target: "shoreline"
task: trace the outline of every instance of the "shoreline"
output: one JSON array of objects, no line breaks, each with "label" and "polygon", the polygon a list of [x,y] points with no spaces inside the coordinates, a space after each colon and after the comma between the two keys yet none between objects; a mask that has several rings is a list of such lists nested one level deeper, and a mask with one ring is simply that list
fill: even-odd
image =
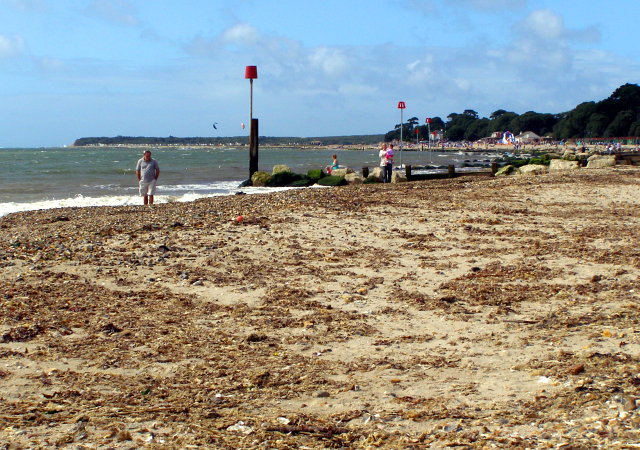
[{"label": "shoreline", "polygon": [[[0,217],[21,212],[66,208],[79,208],[113,206],[137,206],[141,200],[139,195],[92,196],[79,194],[73,197],[16,202],[0,202]],[[232,180],[218,183],[221,190],[223,185],[226,192],[185,192],[180,195],[174,194],[156,193],[155,198],[155,204],[178,203],[189,203],[200,199],[238,195],[261,195],[274,192],[305,188],[285,186],[275,187],[253,186],[243,186],[244,180]],[[483,165],[467,165],[456,169],[456,176],[468,176],[490,174],[490,167]],[[423,177],[428,173],[435,178],[446,176],[449,172],[446,167],[433,167],[427,168],[419,166],[413,168],[413,173]],[[312,188],[326,188],[316,184]],[[400,171],[404,169],[394,169]]]},{"label": "shoreline", "polygon": [[396,448],[455,445],[544,447],[567,443],[595,447],[637,442],[640,411],[636,396],[640,355],[640,254],[636,248],[640,229],[640,170],[630,165],[605,169],[509,178],[467,177],[409,183],[298,190],[253,196],[232,196],[201,199],[191,203],[45,210],[0,217],[0,257],[3,315],[0,321],[0,443],[27,445],[131,445],[233,447]]},{"label": "shoreline", "polygon": [[[548,152],[552,153],[563,152],[568,149],[577,149],[579,141],[562,144],[523,144],[516,150],[512,144],[470,144],[462,142],[456,144],[443,146],[434,144],[430,147],[425,144],[416,144],[405,140],[403,147],[404,151],[435,151],[452,152],[463,151],[480,152],[484,151],[516,153],[541,152]],[[94,144],[77,146],[71,145],[66,148],[136,148],[145,149],[149,148],[168,149],[238,149],[249,150],[249,143],[231,143],[227,144],[203,145],[167,144],[120,144],[110,145]],[[294,144],[261,144],[260,147],[275,149],[286,149],[297,148],[305,150],[351,150],[355,151],[370,150],[379,150],[381,143],[375,144],[334,144],[320,145]],[[622,151],[638,151],[638,145],[621,145]],[[601,143],[590,143],[586,148],[606,148],[607,141]],[[399,143],[395,142],[396,149],[399,150]]]}]

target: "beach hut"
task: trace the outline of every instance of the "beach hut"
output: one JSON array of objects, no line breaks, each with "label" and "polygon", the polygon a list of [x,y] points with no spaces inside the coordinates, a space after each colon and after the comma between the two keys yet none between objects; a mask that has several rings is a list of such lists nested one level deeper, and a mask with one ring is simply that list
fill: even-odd
[{"label": "beach hut", "polygon": [[515,137],[516,141],[517,142],[526,144],[531,143],[535,143],[540,141],[541,137],[535,133],[531,131],[526,131]]}]

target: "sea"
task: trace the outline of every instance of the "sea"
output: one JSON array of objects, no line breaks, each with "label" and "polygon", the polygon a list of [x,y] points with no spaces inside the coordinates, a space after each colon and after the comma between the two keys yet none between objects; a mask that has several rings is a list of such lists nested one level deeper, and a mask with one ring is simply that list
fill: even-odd
[{"label": "sea", "polygon": [[[135,172],[136,162],[142,157],[143,149],[124,147],[66,147],[62,148],[0,148],[0,216],[23,211],[67,207],[110,206],[141,204]],[[201,198],[242,193],[257,194],[281,190],[288,188],[239,187],[249,176],[249,152],[247,147],[163,147],[151,149],[153,158],[158,161],[161,172],[155,197],[155,203],[186,202]],[[311,169],[324,168],[332,162],[331,154],[337,154],[339,164],[359,170],[363,167],[373,168],[379,165],[378,149],[339,149],[279,148],[259,147],[259,169],[270,173],[274,165],[286,164],[296,173],[305,173]],[[395,166],[410,164],[422,171],[436,172],[451,164],[459,168],[470,165],[485,164],[499,156],[495,153],[477,154],[424,149],[424,151],[396,151]]]}]

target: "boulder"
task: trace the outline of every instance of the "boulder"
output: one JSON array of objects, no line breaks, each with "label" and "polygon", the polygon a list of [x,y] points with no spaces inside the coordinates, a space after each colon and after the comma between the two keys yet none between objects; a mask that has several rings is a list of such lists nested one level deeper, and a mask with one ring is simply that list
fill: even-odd
[{"label": "boulder", "polygon": [[344,176],[345,180],[348,184],[362,184],[364,180],[363,181],[363,177],[359,174],[355,173],[349,173]]},{"label": "boulder", "polygon": [[391,183],[401,183],[406,182],[408,181],[405,172],[403,171],[394,170],[392,173],[391,179]]},{"label": "boulder", "polygon": [[575,159],[579,161],[584,161],[588,160],[589,156],[589,154],[587,153],[576,153],[574,156]]},{"label": "boulder", "polygon": [[270,176],[268,173],[260,171],[256,171],[251,178],[251,181],[253,186],[262,187],[266,186],[266,184]]},{"label": "boulder", "polygon": [[587,166],[586,167],[590,169],[595,169],[600,168],[611,167],[616,165],[616,157],[613,155],[593,155],[588,158]]},{"label": "boulder", "polygon": [[374,179],[381,183],[382,179],[382,168],[380,167],[375,167],[370,173],[368,177],[368,179]]},{"label": "boulder", "polygon": [[283,172],[291,172],[291,169],[286,165],[275,165],[272,170],[272,175]]},{"label": "boulder", "polygon": [[508,165],[501,167],[495,174],[496,177],[515,175],[519,173],[519,169],[512,165]]},{"label": "boulder", "polygon": [[342,185],[346,183],[344,177],[334,176],[335,175],[331,175],[322,178],[318,180],[318,185],[327,186],[337,186]]},{"label": "boulder", "polygon": [[551,159],[548,154],[540,156],[529,159],[529,164],[533,164],[549,166],[548,165]]},{"label": "boulder", "polygon": [[536,175],[543,174],[547,173],[548,169],[547,166],[539,164],[529,164],[523,166],[519,168],[520,174],[525,175]]},{"label": "boulder", "polygon": [[316,183],[318,181],[309,178],[306,176],[302,176],[302,178],[298,180],[296,180],[286,185],[289,187],[305,187],[310,186]]},{"label": "boulder", "polygon": [[340,168],[332,170],[331,175],[340,177],[344,177],[348,174],[351,173],[355,173],[355,172],[352,168],[346,167],[340,167]]},{"label": "boulder", "polygon": [[306,176],[298,174],[293,173],[289,171],[281,171],[283,172],[278,172],[270,176],[266,184],[270,187],[276,187],[289,186],[293,183],[301,180],[305,180],[308,182],[309,180]]},{"label": "boulder", "polygon": [[381,183],[381,180],[370,175],[365,179],[363,180],[363,184],[374,184]]},{"label": "boulder", "polygon": [[569,161],[561,159],[554,159],[550,161],[549,171],[557,171],[576,170],[580,168],[580,164],[579,161]]},{"label": "boulder", "polygon": [[325,176],[325,175],[322,169],[312,169],[307,172],[307,177],[311,179],[316,181]]}]

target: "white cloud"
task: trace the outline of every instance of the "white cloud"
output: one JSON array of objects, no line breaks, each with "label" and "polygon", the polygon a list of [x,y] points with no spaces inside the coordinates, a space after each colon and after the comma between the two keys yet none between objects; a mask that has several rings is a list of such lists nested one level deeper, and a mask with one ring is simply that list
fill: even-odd
[{"label": "white cloud", "polygon": [[348,59],[344,53],[340,50],[327,47],[319,47],[312,50],[309,57],[309,60],[312,66],[320,69],[327,75],[331,77],[339,76],[344,74],[348,71],[349,65]]},{"label": "white cloud", "polygon": [[536,10],[531,13],[522,23],[518,25],[519,29],[523,32],[544,40],[556,40],[566,38],[566,31],[562,17],[550,10]]},{"label": "white cloud", "polygon": [[553,77],[558,71],[569,72],[573,68],[574,52],[570,46],[571,34],[564,24],[564,20],[559,14],[547,9],[533,11],[520,22],[512,25],[516,36],[514,40],[505,51],[506,56],[505,60],[520,72],[523,77],[528,80],[533,76],[541,78]]},{"label": "white cloud", "polygon": [[505,107],[520,113],[530,110],[555,113],[571,109],[582,101],[603,98],[619,85],[640,77],[640,68],[635,61],[620,62],[621,57],[607,52],[581,49],[573,44],[578,41],[583,42],[588,38],[597,39],[600,35],[590,27],[580,30],[567,28],[562,16],[550,10],[536,10],[514,25],[512,41],[502,46],[484,47],[478,46],[474,49],[448,49],[449,58],[441,51],[433,49],[435,59],[433,67],[447,66],[447,77],[441,77],[439,87],[447,97],[447,111],[460,111],[466,108],[471,108],[487,114],[496,109]]},{"label": "white cloud", "polygon": [[511,63],[521,64],[525,66],[534,66],[552,71],[557,70],[566,70],[573,64],[573,53],[570,49],[563,45],[558,45],[557,47],[540,45],[539,43],[532,40],[521,40],[515,46],[508,59]]},{"label": "white cloud", "polygon": [[25,45],[24,40],[20,37],[15,37],[11,38],[0,35],[0,58],[5,58],[17,56],[23,53],[25,49]]},{"label": "white cloud", "polygon": [[408,77],[407,80],[408,84],[416,86],[423,86],[426,84],[430,84],[437,75],[436,67],[434,65],[434,56],[429,54],[420,59],[412,61],[405,65],[408,73]]},{"label": "white cloud", "polygon": [[311,88],[315,91],[336,90],[336,83],[348,82],[351,76],[350,69],[353,65],[348,51],[339,47],[326,46],[306,47],[301,42],[284,37],[263,34],[253,26],[246,24],[239,24],[222,31],[218,36],[208,39],[200,35],[184,47],[187,52],[212,61],[233,61],[233,65],[241,58],[243,64],[254,64],[259,66],[259,73],[269,73],[269,77],[260,83],[268,83],[270,88],[289,92]]},{"label": "white cloud", "polygon": [[461,78],[457,78],[453,79],[453,83],[454,82],[456,87],[461,91],[467,91],[471,89],[472,85],[472,84],[469,80]]},{"label": "white cloud", "polygon": [[407,69],[411,72],[415,70],[419,65],[422,62],[419,60],[417,60],[412,62],[407,65]]},{"label": "white cloud", "polygon": [[536,39],[562,43],[571,41],[588,42],[595,42],[601,40],[601,32],[593,25],[580,29],[570,29],[565,26],[564,19],[561,15],[549,9],[534,10],[522,21],[513,26],[516,33],[522,36],[527,36]]},{"label": "white cloud", "polygon": [[260,34],[257,29],[247,24],[238,24],[224,31],[221,37],[223,42],[228,44],[243,45],[254,45],[260,41]]}]

